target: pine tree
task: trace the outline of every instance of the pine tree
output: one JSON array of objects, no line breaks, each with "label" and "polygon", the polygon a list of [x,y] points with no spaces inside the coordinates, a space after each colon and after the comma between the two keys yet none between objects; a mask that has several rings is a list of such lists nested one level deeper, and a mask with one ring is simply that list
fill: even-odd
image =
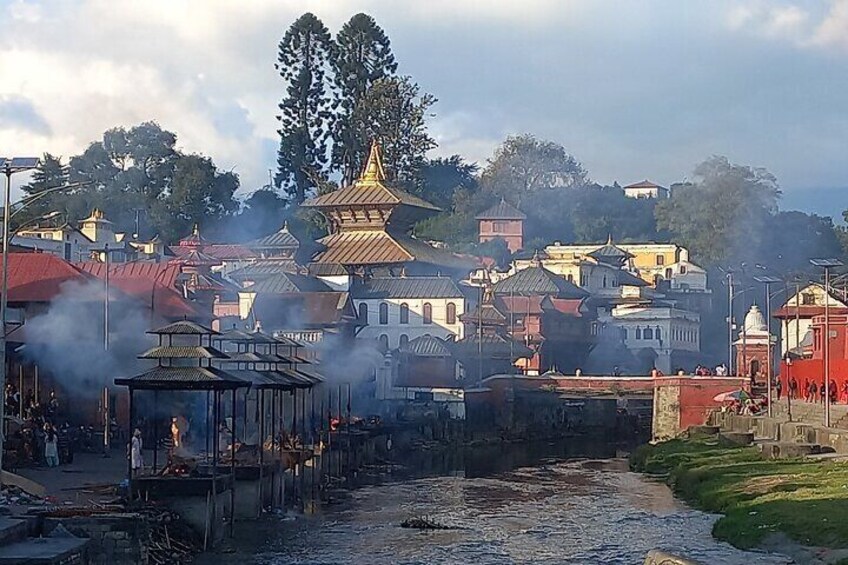
[{"label": "pine tree", "polygon": [[397,68],[388,37],[371,16],[361,13],[353,16],[338,32],[332,60],[335,77],[336,95],[334,104],[338,112],[333,130],[334,141],[332,159],[333,166],[342,171],[343,185],[350,184],[359,172],[367,156],[371,140],[367,136],[371,114],[360,106],[370,88],[378,81],[393,76]]},{"label": "pine tree", "polygon": [[332,49],[332,40],[327,29],[313,13],[306,13],[293,23],[279,44],[278,61],[275,67],[287,84],[286,95],[279,104],[281,113],[278,117],[281,124],[279,131],[281,138],[277,161],[278,167],[275,179],[276,186],[283,188],[292,204],[298,205],[323,182],[326,176],[328,129],[324,126],[330,117],[330,103],[326,73]]},{"label": "pine tree", "polygon": [[32,198],[29,205],[15,216],[15,225],[19,226],[30,222],[56,209],[56,202],[61,198],[61,194],[53,193],[38,196],[46,190],[66,185],[68,181],[68,167],[61,164],[61,158],[45,152],[39,164],[33,172],[29,183],[21,187],[27,198]]}]

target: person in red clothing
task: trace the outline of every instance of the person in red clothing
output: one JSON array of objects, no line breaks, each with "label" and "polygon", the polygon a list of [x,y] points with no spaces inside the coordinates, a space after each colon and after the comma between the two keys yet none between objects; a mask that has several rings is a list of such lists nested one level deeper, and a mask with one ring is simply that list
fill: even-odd
[{"label": "person in red clothing", "polygon": [[843,383],[839,397],[839,402],[843,404],[848,404],[848,379]]}]

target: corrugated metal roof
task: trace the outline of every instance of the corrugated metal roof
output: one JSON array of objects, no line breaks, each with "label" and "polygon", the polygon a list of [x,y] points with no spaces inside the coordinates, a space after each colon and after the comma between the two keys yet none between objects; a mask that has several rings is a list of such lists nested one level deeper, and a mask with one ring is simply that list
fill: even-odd
[{"label": "corrugated metal roof", "polygon": [[290,390],[294,387],[292,383],[281,375],[273,371],[237,370],[227,370],[228,373],[249,383],[254,387],[258,389],[267,389]]},{"label": "corrugated metal roof", "polygon": [[240,388],[249,386],[248,382],[217,368],[209,367],[157,367],[151,370],[132,377],[115,379],[115,384],[140,389],[202,390],[214,390]]},{"label": "corrugated metal roof", "polygon": [[256,280],[261,277],[265,277],[285,273],[297,273],[298,269],[298,265],[295,261],[282,259],[264,259],[257,260],[238,269],[232,271],[227,275],[230,279],[237,280]]},{"label": "corrugated metal roof", "polygon": [[476,322],[482,318],[483,324],[505,324],[507,319],[507,318],[495,305],[488,303],[482,305],[478,308],[474,308],[460,315],[460,320],[464,322]]},{"label": "corrugated metal roof", "polygon": [[305,292],[328,292],[332,290],[328,285],[319,279],[311,276],[288,273],[278,273],[258,281],[242,290],[259,293],[266,293],[279,294]]},{"label": "corrugated metal roof", "polygon": [[148,334],[165,335],[218,335],[218,332],[195,322],[185,320],[181,320],[147,332]]},{"label": "corrugated metal roof", "polygon": [[492,207],[477,215],[475,218],[479,220],[490,220],[505,219],[524,220],[528,217],[522,212],[508,203],[503,198],[499,203]]},{"label": "corrugated metal roof", "polygon": [[542,267],[531,266],[516,273],[500,281],[494,285],[494,293],[499,294],[511,294],[524,295],[545,294],[560,298],[582,298],[588,296],[587,292],[560,276]]},{"label": "corrugated metal roof", "polygon": [[195,248],[192,248],[188,253],[179,256],[169,261],[172,263],[189,266],[213,266],[222,264],[222,262],[219,258],[213,257],[202,252]]},{"label": "corrugated metal roof", "polygon": [[380,181],[370,183],[357,183],[311,199],[303,203],[303,207],[324,208],[357,205],[371,206],[388,205],[403,205],[435,211],[442,211],[438,207],[418,197],[397,188],[389,186]]},{"label": "corrugated metal roof", "polygon": [[226,355],[226,361],[250,363],[277,363],[281,362],[281,358],[276,355],[256,352],[233,352]]},{"label": "corrugated metal roof", "polygon": [[455,268],[471,268],[472,263],[448,252],[437,249],[425,243],[406,236],[396,235],[380,230],[364,230],[362,231],[346,231],[330,235],[319,241],[327,248],[317,254],[314,260],[317,263],[337,263],[343,265],[371,265],[401,263],[416,261]]},{"label": "corrugated metal roof", "polygon": [[401,351],[407,354],[419,357],[447,357],[451,356],[451,352],[444,341],[436,337],[429,335],[424,335],[410,341],[400,348]]},{"label": "corrugated metal roof", "polygon": [[426,298],[463,298],[463,294],[451,278],[444,277],[382,277],[367,280],[360,284],[354,285],[351,289],[351,293],[354,298],[365,299],[374,299],[395,298],[399,299]]},{"label": "corrugated metal roof", "polygon": [[308,268],[309,274],[315,276],[334,276],[347,275],[348,272],[343,265],[336,263],[309,263]]},{"label": "corrugated metal roof", "polygon": [[263,237],[256,239],[245,244],[248,247],[261,249],[274,248],[282,248],[291,249],[300,247],[300,241],[289,231],[287,221],[278,231]]},{"label": "corrugated metal roof", "polygon": [[628,185],[623,187],[624,189],[637,188],[657,188],[667,190],[666,188],[646,179],[645,180]]},{"label": "corrugated metal roof", "polygon": [[50,302],[62,292],[62,285],[69,281],[76,281],[84,283],[95,279],[79,268],[51,254],[45,253],[9,253],[8,260],[8,302]]},{"label": "corrugated metal roof", "polygon": [[188,359],[223,359],[229,356],[215,348],[204,346],[156,346],[146,351],[137,357],[140,359],[163,359],[167,358]]}]

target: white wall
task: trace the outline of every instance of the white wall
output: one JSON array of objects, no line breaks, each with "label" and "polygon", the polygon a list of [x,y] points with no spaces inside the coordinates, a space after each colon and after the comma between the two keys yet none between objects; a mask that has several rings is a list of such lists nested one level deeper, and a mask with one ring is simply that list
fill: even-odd
[{"label": "white wall", "polygon": [[[384,300],[370,299],[355,299],[355,307],[358,314],[361,303],[367,304],[368,310],[368,325],[361,330],[357,337],[374,341],[384,334],[388,337],[389,349],[398,348],[401,335],[407,335],[410,341],[426,334],[445,339],[452,334],[457,340],[463,338],[463,325],[459,320],[460,315],[464,312],[465,302],[463,298],[440,299],[428,298],[416,299],[388,299]],[[446,315],[447,304],[453,302],[456,306],[456,319],[454,324],[447,324]],[[379,323],[379,306],[382,302],[388,304],[388,324],[383,325]],[[432,324],[423,324],[423,303],[430,303],[432,307]],[[400,324],[400,306],[403,302],[409,306],[409,324]]]}]

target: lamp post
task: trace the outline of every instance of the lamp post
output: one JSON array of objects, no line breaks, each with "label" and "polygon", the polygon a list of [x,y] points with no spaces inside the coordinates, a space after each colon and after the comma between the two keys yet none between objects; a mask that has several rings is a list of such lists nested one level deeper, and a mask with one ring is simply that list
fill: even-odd
[{"label": "lamp post", "polygon": [[[3,246],[2,269],[2,286],[0,290],[0,323],[2,327],[0,331],[0,389],[3,395],[3,400],[0,404],[0,469],[2,469],[2,457],[5,444],[5,400],[6,378],[6,332],[7,309],[9,232],[9,224],[11,216],[10,206],[11,178],[13,174],[35,169],[40,159],[27,157],[23,158],[16,158],[0,158],[0,166],[6,178],[4,194],[4,203],[2,237]],[[0,484],[2,484],[2,475],[0,471]]]},{"label": "lamp post", "polygon": [[825,427],[830,427],[831,420],[830,415],[830,370],[829,347],[830,334],[829,317],[830,287],[830,269],[844,265],[839,259],[823,258],[821,259],[811,259],[810,262],[813,266],[821,267],[824,271],[824,288],[825,292],[824,321],[824,333],[823,350],[824,372],[825,410],[825,414],[824,423]]},{"label": "lamp post", "polygon": [[792,361],[791,356],[788,350],[787,350],[785,359],[785,363],[787,368],[787,380],[787,413],[788,421],[792,423],[791,402],[792,391],[789,384],[791,377],[791,369]]},{"label": "lamp post", "polygon": [[[769,275],[762,275],[753,277],[755,281],[765,284],[765,297],[767,336],[767,366],[766,370],[767,384],[767,397],[768,401],[767,408],[769,417],[772,417],[772,351],[771,330],[770,285],[782,282],[782,279]],[[788,382],[787,384],[787,395],[788,393]]]}]

